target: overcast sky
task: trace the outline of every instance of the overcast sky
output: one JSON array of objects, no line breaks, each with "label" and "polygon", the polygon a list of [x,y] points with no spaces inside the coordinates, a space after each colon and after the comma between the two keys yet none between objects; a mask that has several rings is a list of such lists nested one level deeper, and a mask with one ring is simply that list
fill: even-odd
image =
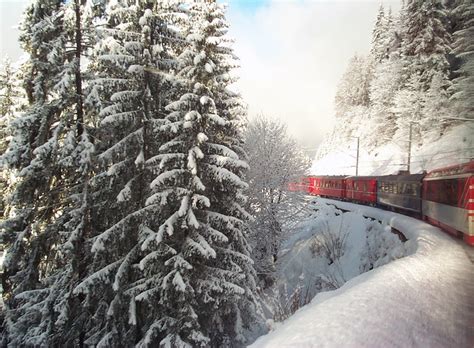
[{"label": "overcast sky", "polygon": [[[369,50],[372,28],[381,2],[387,7],[391,6],[393,10],[399,11],[400,1],[320,0],[229,0],[228,19],[231,25],[230,35],[237,40],[234,47],[241,61],[240,78],[237,86],[249,107],[250,116],[260,113],[283,120],[288,126],[291,134],[298,138],[305,147],[316,148],[325,133],[331,129],[334,121],[333,101],[337,85],[350,57],[357,52],[364,54]],[[22,10],[28,1],[16,0],[0,0],[0,26],[1,30],[0,53],[1,59],[7,55],[16,60],[21,52],[17,42],[18,32],[15,28],[19,23]]]}]

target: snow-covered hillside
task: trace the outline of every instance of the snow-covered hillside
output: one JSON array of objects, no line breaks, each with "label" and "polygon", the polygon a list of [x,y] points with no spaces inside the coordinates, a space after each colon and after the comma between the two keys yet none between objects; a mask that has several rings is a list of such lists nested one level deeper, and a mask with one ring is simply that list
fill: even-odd
[{"label": "snow-covered hillside", "polygon": [[[468,161],[474,157],[473,145],[474,133],[474,85],[473,12],[468,2],[461,1],[458,6],[453,2],[408,1],[397,15],[381,6],[373,28],[371,49],[368,55],[356,55],[350,59],[335,94],[335,127],[320,146],[311,170],[312,174],[355,175],[357,143],[360,151],[358,171],[360,175],[394,174],[409,167],[411,174]],[[409,143],[411,143],[411,161],[409,159]]]},{"label": "snow-covered hillside", "polygon": [[320,293],[308,304],[270,333],[258,339],[251,347],[447,347],[472,347],[474,343],[474,266],[471,260],[474,251],[436,228],[416,219],[369,207],[365,207],[343,202],[322,200],[327,203],[332,203],[343,209],[368,216],[387,223],[402,232],[408,239],[404,247],[408,255],[383,266],[353,278],[337,290]]},{"label": "snow-covered hillside", "polygon": [[[421,144],[413,143],[411,151],[410,173],[418,173],[444,167],[449,165],[467,162],[474,157],[474,122],[467,122],[450,129],[440,138],[434,141],[428,137]],[[408,146],[407,139],[400,139],[396,142],[392,141],[368,152],[361,144],[359,151],[359,175],[383,175],[396,174],[399,170],[407,170]],[[327,145],[331,146],[333,150],[324,154],[320,151],[313,162],[310,173],[314,175],[354,175],[356,168],[357,140],[353,138],[337,144],[337,139],[326,139]]]}]

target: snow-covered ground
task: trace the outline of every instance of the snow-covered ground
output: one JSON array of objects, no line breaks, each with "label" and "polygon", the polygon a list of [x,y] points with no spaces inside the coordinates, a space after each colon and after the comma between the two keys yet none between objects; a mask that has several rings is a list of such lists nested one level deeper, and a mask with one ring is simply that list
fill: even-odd
[{"label": "snow-covered ground", "polygon": [[[432,141],[428,137],[420,147],[416,144],[412,144],[411,169],[411,173],[419,173],[455,164],[467,162],[474,157],[474,124],[466,122],[451,129],[439,139]],[[408,145],[406,139],[398,139],[369,152],[361,144],[359,159],[359,175],[383,175],[394,174],[401,170],[407,170],[407,161]],[[343,144],[323,157],[315,159],[309,172],[314,175],[355,175],[357,142],[353,138],[349,144]]]},{"label": "snow-covered ground", "polygon": [[[322,200],[323,202],[335,204],[340,208],[377,219],[401,231],[409,240],[403,244],[406,256],[355,277],[336,290],[319,293],[313,300],[268,334],[259,338],[251,347],[474,347],[474,265],[471,260],[474,249],[470,249],[461,242],[450,237],[437,228],[416,219],[370,207],[366,207],[338,201]],[[305,239],[304,233],[295,238]],[[288,242],[295,245],[295,240]]]}]

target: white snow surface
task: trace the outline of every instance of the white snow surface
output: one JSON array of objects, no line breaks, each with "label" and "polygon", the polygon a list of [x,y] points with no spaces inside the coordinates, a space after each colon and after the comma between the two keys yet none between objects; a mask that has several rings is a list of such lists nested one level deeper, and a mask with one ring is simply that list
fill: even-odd
[{"label": "white snow surface", "polygon": [[[412,144],[411,168],[410,173],[419,173],[452,165],[467,162],[474,157],[474,124],[468,123],[459,125],[449,130],[440,138],[436,139],[435,135],[427,135],[423,144]],[[359,175],[386,175],[395,174],[399,171],[407,169],[408,146],[407,139],[396,139],[376,149],[369,152],[364,147],[362,138],[359,150]],[[323,156],[317,155],[310,169],[310,175],[355,175],[357,146],[354,138],[348,143],[334,144],[333,150]]]},{"label": "white snow surface", "polygon": [[408,255],[353,278],[337,290],[318,293],[308,305],[306,305],[268,334],[259,338],[251,347],[474,347],[474,249],[455,239],[435,227],[416,219],[370,207],[361,206],[349,203],[322,199],[323,202],[336,205],[340,208],[362,214],[379,220],[390,225],[403,233],[409,240],[404,244]]}]

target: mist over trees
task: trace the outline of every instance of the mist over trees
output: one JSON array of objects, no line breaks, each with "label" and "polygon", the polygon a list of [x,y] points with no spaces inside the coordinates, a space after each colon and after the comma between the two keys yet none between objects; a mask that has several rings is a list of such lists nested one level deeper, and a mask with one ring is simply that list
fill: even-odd
[{"label": "mist over trees", "polygon": [[350,141],[351,137],[360,137],[362,146],[370,152],[394,139],[408,140],[409,129],[412,124],[413,140],[418,144],[436,141],[448,130],[460,122],[449,118],[457,117],[473,119],[473,85],[472,81],[474,72],[473,27],[474,6],[471,1],[410,0],[405,2],[399,14],[395,15],[390,10],[381,6],[374,24],[370,53],[366,56],[356,55],[351,59],[338,87],[335,100],[336,110],[336,128],[318,150],[317,158],[321,158],[332,149]]}]

